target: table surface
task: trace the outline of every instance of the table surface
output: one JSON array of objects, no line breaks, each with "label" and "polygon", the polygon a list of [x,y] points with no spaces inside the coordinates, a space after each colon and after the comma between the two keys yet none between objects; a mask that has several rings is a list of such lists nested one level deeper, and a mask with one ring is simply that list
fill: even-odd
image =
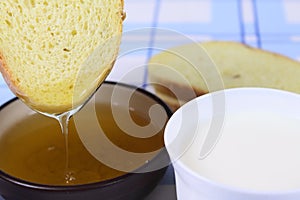
[{"label": "table surface", "polygon": [[[238,41],[256,47],[282,54],[296,60],[300,60],[300,1],[296,0],[142,0],[125,0],[125,9],[127,16],[124,22],[124,35],[119,56],[114,68],[107,80],[119,81],[145,88],[152,91],[147,78],[147,62],[150,57],[156,53],[166,48],[186,42],[216,40],[225,40]],[[147,200],[163,199],[170,200],[176,199],[173,170],[170,166],[165,176],[158,186],[147,198]],[[0,105],[14,97],[0,75]]]}]

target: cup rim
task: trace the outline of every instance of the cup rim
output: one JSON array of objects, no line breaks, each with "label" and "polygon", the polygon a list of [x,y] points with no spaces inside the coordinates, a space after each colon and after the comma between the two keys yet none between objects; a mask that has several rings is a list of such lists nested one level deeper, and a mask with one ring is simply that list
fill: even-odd
[{"label": "cup rim", "polygon": [[[8,182],[18,185],[22,187],[41,190],[58,191],[68,191],[75,190],[75,191],[106,187],[126,180],[126,178],[130,177],[138,173],[131,172],[127,172],[123,175],[107,180],[90,183],[85,184],[69,185],[55,185],[41,184],[28,181],[15,177],[7,173],[0,169],[0,178]],[[172,112],[166,103],[157,96],[143,88],[137,86],[119,82],[113,81],[105,81],[100,85],[119,86],[129,89],[135,90],[153,100],[163,107],[169,119],[173,113]],[[22,101],[18,97],[14,97],[16,98],[11,99],[0,106],[0,111],[12,103],[18,101]],[[156,159],[160,156],[161,152],[159,152],[150,162]],[[162,169],[157,169],[153,171],[161,170]],[[169,167],[166,166],[162,168]]]},{"label": "cup rim", "polygon": [[[212,180],[203,176],[189,168],[186,164],[179,159],[174,160],[173,161],[171,157],[171,161],[174,166],[178,165],[177,166],[200,181],[204,184],[212,188],[216,188],[231,193],[236,193],[249,195],[253,195],[273,197],[277,196],[286,195],[300,195],[300,189],[294,189],[277,191],[267,190],[257,190],[253,189],[241,188],[227,184]],[[243,93],[248,92],[254,92],[260,95],[264,93],[267,93],[271,95],[277,95],[284,96],[290,98],[300,98],[300,94],[288,91],[277,89],[272,88],[254,87],[240,87],[236,88],[231,88],[222,90],[209,93],[199,96],[192,100],[187,103],[174,112],[168,123],[166,127],[165,132],[164,138],[167,151],[170,141],[168,141],[167,134],[170,125],[168,125],[172,120],[172,118],[176,116],[181,110],[186,108],[193,103],[200,101],[208,97],[221,92],[227,93],[233,93],[242,91]],[[175,166],[173,170],[177,171]],[[179,171],[178,174],[182,174]]]}]

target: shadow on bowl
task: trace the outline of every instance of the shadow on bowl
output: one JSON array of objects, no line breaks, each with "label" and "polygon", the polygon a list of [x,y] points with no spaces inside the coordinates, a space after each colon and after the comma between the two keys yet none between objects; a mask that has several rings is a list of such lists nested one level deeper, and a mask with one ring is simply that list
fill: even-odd
[{"label": "shadow on bowl", "polygon": [[[65,153],[64,144],[64,138],[60,131],[58,123],[31,110],[18,99],[14,99],[3,105],[0,109],[0,119],[1,123],[0,132],[0,194],[7,200],[29,199],[34,200],[73,200],[92,199],[127,200],[142,199],[151,192],[163,176],[170,162],[169,157],[164,147],[163,134],[166,123],[172,114],[169,108],[158,98],[145,90],[128,85],[112,82],[104,82],[94,96],[79,113],[74,116],[70,124],[68,154]],[[74,182],[70,183],[59,182],[56,176],[69,170],[75,174]],[[68,165],[63,159],[68,155]],[[29,137],[29,133],[36,134]],[[94,165],[95,161],[99,166]],[[96,119],[97,123],[93,125]]]}]

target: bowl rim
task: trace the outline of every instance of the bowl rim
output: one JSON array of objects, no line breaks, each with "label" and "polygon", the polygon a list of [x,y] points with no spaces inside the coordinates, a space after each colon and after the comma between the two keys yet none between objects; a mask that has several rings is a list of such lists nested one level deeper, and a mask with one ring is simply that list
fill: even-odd
[{"label": "bowl rim", "polygon": [[[85,184],[69,185],[52,185],[35,183],[18,178],[11,175],[7,173],[0,169],[0,179],[4,180],[10,183],[23,187],[32,189],[54,191],[61,191],[59,192],[68,191],[76,191],[92,189],[99,188],[107,187],[111,185],[115,184],[119,182],[125,181],[125,179],[132,176],[137,173],[131,172],[125,173],[125,174],[114,178],[98,182],[89,183]],[[113,81],[104,81],[98,89],[103,85],[120,86],[129,89],[133,89],[146,96],[153,100],[163,107],[166,112],[168,119],[172,116],[172,112],[168,105],[162,100],[159,97],[143,88],[125,83]],[[22,101],[18,97],[14,97],[0,106],[0,111],[12,103],[18,101]],[[152,160],[156,159],[161,153],[160,151]],[[166,166],[161,168],[163,169],[169,166]],[[161,170],[161,169],[157,169],[153,171]],[[141,166],[142,167],[145,165]]]}]

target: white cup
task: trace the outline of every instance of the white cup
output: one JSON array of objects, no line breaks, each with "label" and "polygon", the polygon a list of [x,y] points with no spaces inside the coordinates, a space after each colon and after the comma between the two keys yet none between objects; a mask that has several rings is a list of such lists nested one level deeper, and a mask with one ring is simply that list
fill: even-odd
[{"label": "white cup", "polygon": [[201,96],[187,103],[176,111],[167,124],[165,131],[165,144],[175,170],[177,196],[179,200],[269,200],[300,200],[300,95],[280,90],[261,88],[236,88],[212,93]]}]

